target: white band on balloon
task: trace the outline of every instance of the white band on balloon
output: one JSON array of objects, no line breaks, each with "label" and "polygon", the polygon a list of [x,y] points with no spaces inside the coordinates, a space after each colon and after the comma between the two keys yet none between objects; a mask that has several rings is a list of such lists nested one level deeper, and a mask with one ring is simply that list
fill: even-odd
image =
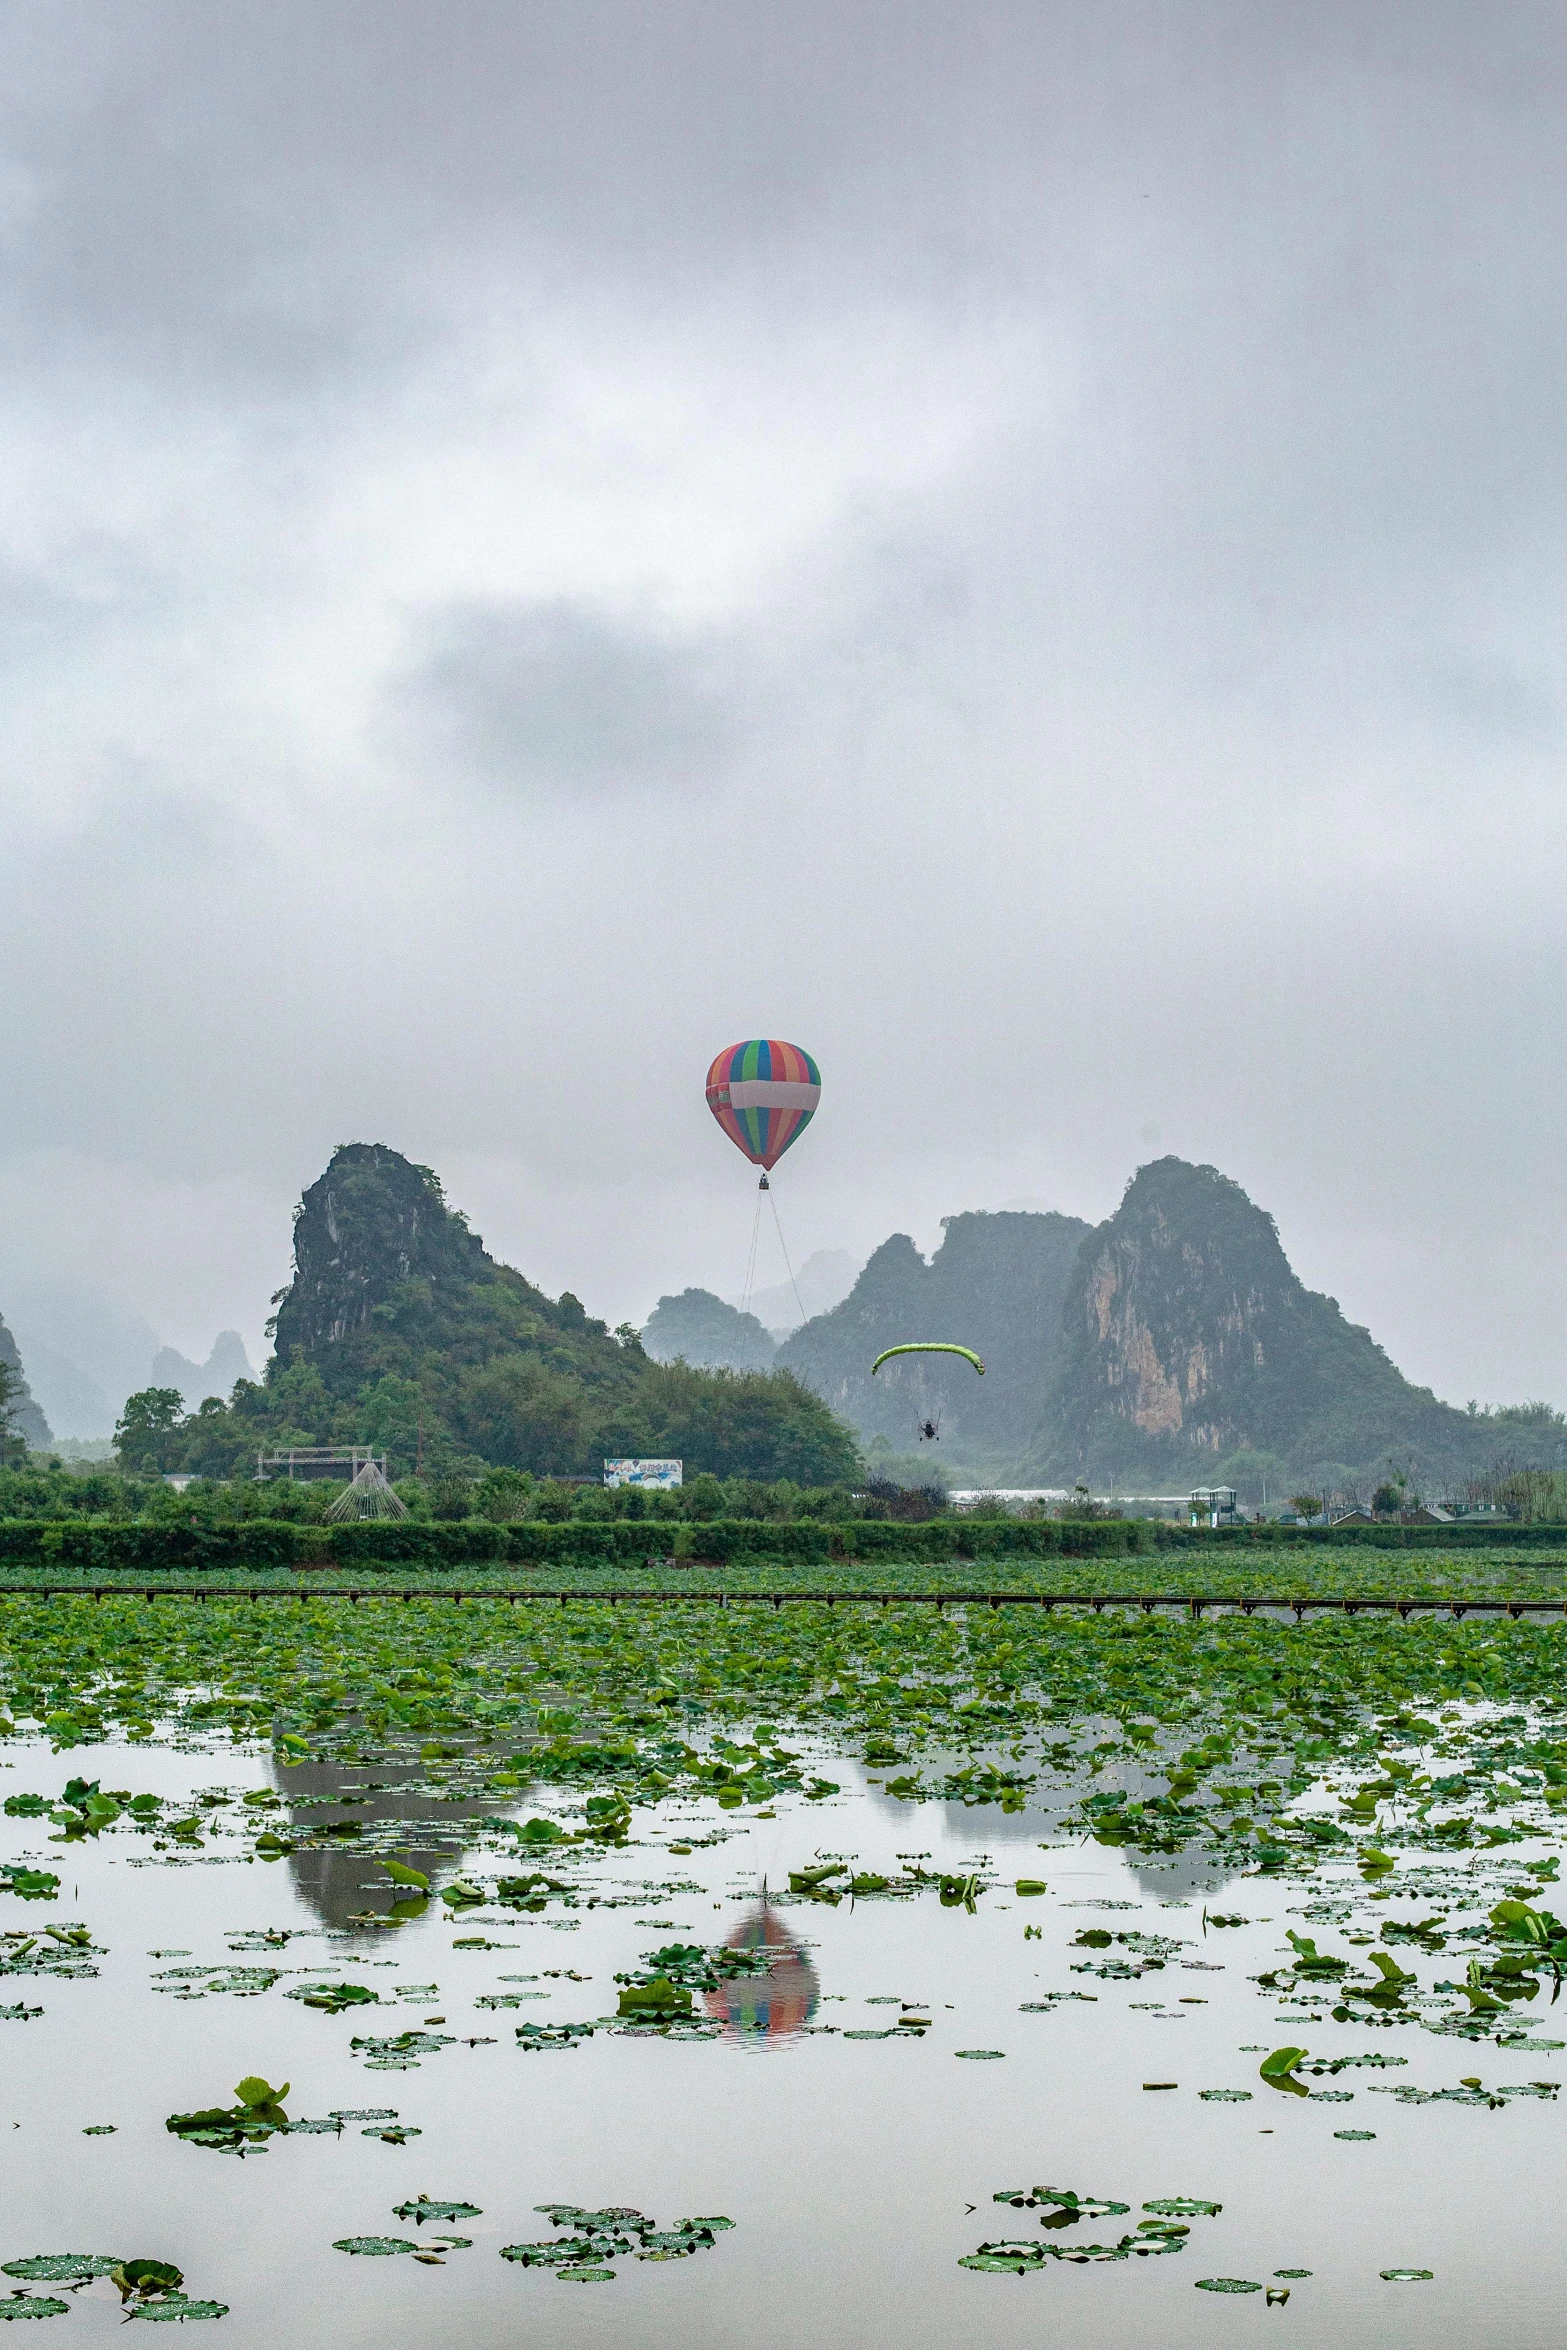
[{"label": "white band on balloon", "polygon": [[762,1079],[732,1081],[727,1090],[730,1107],[737,1109],[772,1109],[815,1110],[819,1103],[820,1086],[809,1082]]}]

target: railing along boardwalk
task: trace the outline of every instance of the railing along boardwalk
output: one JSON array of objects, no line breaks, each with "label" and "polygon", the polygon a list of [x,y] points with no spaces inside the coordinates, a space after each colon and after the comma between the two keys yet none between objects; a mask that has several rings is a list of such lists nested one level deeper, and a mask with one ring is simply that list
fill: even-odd
[{"label": "railing along boardwalk", "polygon": [[828,1606],[1034,1607],[1045,1610],[1128,1608],[1142,1611],[1177,1610],[1197,1620],[1211,1612],[1292,1614],[1298,1624],[1309,1611],[1397,1614],[1403,1621],[1416,1614],[1503,1614],[1515,1619],[1532,1615],[1567,1615],[1567,1599],[1293,1596],[1108,1593],[1104,1594],[958,1591],[936,1593],[827,1590],[571,1589],[415,1586],[265,1585],[147,1584],[128,1580],[122,1584],[0,1585],[0,1600],[73,1598],[208,1599],[290,1599],[302,1604],[314,1599],[413,1601],[435,1599],[567,1604],[587,1600],[611,1604],[746,1605],[822,1604]]}]

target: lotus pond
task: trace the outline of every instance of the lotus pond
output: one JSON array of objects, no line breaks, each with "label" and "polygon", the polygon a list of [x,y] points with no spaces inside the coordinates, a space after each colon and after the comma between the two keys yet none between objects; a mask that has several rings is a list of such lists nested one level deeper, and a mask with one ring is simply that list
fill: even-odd
[{"label": "lotus pond", "polygon": [[1277,2326],[1314,2341],[1555,2343],[1567,2274],[1557,2215],[1567,2049],[1567,1896],[1556,1885],[1567,1784],[1567,1628],[1539,1622],[1016,1619],[987,1609],[556,1606],[7,1600],[0,1610],[1,2319],[61,2323],[61,2342],[132,2322],[210,2326],[230,2345],[364,2341],[708,2344],[1034,2342],[1045,2328],[1094,2344],[1220,2342]]}]

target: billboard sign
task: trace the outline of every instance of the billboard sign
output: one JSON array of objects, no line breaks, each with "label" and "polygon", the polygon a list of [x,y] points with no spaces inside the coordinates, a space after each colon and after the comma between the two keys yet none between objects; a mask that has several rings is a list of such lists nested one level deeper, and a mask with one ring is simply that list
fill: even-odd
[{"label": "billboard sign", "polygon": [[683,1462],[679,1459],[645,1459],[622,1458],[604,1460],[604,1483],[606,1487],[630,1486],[665,1491],[680,1488],[683,1480]]}]

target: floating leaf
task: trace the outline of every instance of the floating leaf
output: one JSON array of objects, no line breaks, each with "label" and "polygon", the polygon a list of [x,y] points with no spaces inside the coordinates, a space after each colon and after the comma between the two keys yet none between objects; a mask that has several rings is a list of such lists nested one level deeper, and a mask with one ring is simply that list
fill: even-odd
[{"label": "floating leaf", "polygon": [[973,2060],[996,2060],[1004,2058],[1005,2052],[992,2049],[961,2049],[953,2052],[957,2057]]},{"label": "floating leaf", "polygon": [[143,2297],[177,2292],[183,2283],[183,2272],[174,2263],[145,2257],[139,2257],[122,2262],[111,2274],[121,2293],[122,2301],[138,2294]]},{"label": "floating leaf", "polygon": [[1434,2281],[1434,2272],[1427,2269],[1405,2268],[1396,2268],[1378,2272],[1383,2281]]},{"label": "floating leaf", "polygon": [[1243,2294],[1264,2290],[1261,2282],[1229,2277],[1196,2280],[1196,2289],[1222,2294]]},{"label": "floating leaf", "polygon": [[393,1859],[382,1857],[379,1864],[393,1883],[409,1887],[418,1892],[427,1894],[431,1888],[428,1875]]},{"label": "floating leaf", "polygon": [[119,2256],[61,2254],[31,2256],[2,2264],[0,2273],[32,2281],[73,2282],[111,2275],[121,2264]]},{"label": "floating leaf", "polygon": [[136,2304],[128,2313],[134,2319],[153,2322],[183,2322],[187,2320],[214,2320],[229,2315],[229,2306],[212,2300],[190,2299],[176,2293]]},{"label": "floating leaf", "polygon": [[290,2084],[286,2082],[279,2088],[273,2089],[261,2076],[248,2076],[236,2085],[235,2093],[242,2105],[249,2109],[260,2110],[280,2107],[289,2093]]},{"label": "floating leaf", "polygon": [[1169,2216],[1217,2216],[1224,2207],[1219,2203],[1203,2199],[1187,2197],[1175,2197],[1145,2201],[1141,2208],[1146,2212]]},{"label": "floating leaf", "polygon": [[348,2254],[377,2257],[415,2252],[417,2247],[412,2241],[384,2236],[359,2236],[334,2241],[332,2248]]},{"label": "floating leaf", "polygon": [[285,1996],[321,2011],[334,2014],[356,2005],[378,2002],[379,1995],[373,1988],[353,1983],[309,1983],[290,1987]]},{"label": "floating leaf", "polygon": [[66,2314],[70,2304],[57,2298],[22,2294],[17,2294],[0,2301],[0,2320],[40,2319]]}]

